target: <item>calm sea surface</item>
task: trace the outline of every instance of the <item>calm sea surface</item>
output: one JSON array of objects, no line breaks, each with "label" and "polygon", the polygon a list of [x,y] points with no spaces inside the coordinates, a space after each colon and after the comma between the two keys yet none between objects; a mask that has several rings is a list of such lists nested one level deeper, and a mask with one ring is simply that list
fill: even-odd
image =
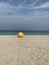
[{"label": "calm sea surface", "polygon": [[[26,35],[49,35],[49,31],[21,31]],[[13,31],[9,30],[8,31],[6,30],[0,30],[0,35],[17,35],[19,31],[11,30]]]}]

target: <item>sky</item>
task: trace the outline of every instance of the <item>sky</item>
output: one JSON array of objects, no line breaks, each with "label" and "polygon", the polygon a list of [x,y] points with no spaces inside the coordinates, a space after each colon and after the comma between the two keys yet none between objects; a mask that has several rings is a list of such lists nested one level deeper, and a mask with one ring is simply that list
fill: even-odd
[{"label": "sky", "polygon": [[32,30],[30,31],[36,30],[45,31],[49,31],[49,0],[0,0],[0,30]]}]

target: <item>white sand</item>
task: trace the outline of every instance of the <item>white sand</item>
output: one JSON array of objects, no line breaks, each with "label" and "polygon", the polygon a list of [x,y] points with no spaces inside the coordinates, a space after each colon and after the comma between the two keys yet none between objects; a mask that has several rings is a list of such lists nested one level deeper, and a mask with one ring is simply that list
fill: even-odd
[{"label": "white sand", "polygon": [[15,35],[3,35],[5,36],[1,35],[0,36],[0,65],[49,65],[49,35],[31,35],[33,36],[29,35],[25,35],[23,38],[19,38]]}]

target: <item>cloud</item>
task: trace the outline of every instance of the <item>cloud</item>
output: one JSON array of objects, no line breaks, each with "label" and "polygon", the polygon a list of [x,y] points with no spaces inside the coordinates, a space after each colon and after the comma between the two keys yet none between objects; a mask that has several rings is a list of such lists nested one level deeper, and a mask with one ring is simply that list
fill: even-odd
[{"label": "cloud", "polygon": [[33,8],[36,8],[34,9],[43,8],[49,8],[49,2],[47,2],[39,6]]},{"label": "cloud", "polygon": [[22,14],[26,14],[31,10],[29,10],[25,8],[24,7],[26,6],[22,6],[20,3],[18,6],[12,6],[11,4],[3,2],[0,2],[0,15],[15,15],[19,14],[17,15]]},{"label": "cloud", "polygon": [[22,0],[24,1],[20,0],[0,0],[0,29],[13,29],[18,30],[16,29],[20,30],[18,29],[22,30],[20,29],[25,30],[49,30],[49,21],[48,23],[49,19],[49,1],[48,0],[44,1],[46,0]]},{"label": "cloud", "polygon": [[[36,0],[34,1],[34,0],[29,0],[29,1],[28,0],[23,0],[22,2],[21,0],[0,0],[0,15],[28,15],[28,14],[33,14],[33,13],[36,13],[36,11],[39,11],[39,12],[44,10],[49,10],[48,7],[49,7],[49,2],[46,2],[46,3],[42,3],[42,1]],[[14,6],[14,3],[16,3],[16,6]],[[26,3],[24,4],[24,3]],[[43,0],[44,1],[44,0]],[[39,3],[40,3],[40,4]],[[26,4],[26,5],[25,4]],[[38,5],[39,4],[39,5]],[[45,12],[45,11],[44,12]]]}]

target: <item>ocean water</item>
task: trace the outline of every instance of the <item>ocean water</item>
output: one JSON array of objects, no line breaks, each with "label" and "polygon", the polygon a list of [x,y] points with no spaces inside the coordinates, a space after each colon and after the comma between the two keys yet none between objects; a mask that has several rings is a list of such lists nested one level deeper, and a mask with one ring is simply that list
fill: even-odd
[{"label": "ocean water", "polygon": [[[49,31],[22,31],[25,35],[49,35]],[[21,31],[12,30],[0,30],[0,35],[17,35],[19,31],[20,32]]]}]

